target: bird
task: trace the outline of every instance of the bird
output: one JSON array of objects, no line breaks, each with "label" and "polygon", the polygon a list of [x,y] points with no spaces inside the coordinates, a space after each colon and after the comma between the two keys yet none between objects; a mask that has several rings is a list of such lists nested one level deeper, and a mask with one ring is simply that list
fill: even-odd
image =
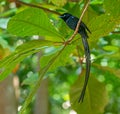
[{"label": "bird", "polygon": [[[84,22],[81,21],[78,31],[79,34],[81,35],[82,41],[84,48],[86,63],[86,68],[85,79],[84,83],[80,96],[78,100],[79,104],[81,102],[83,102],[85,94],[86,88],[88,83],[90,72],[91,63],[90,56],[90,52],[89,45],[87,39],[88,37],[87,30],[90,34],[91,32],[88,28],[84,23]],[[80,19],[76,17],[69,13],[65,13],[61,15],[60,14],[60,18],[67,24],[70,29],[75,30],[78,22],[79,20]]]}]

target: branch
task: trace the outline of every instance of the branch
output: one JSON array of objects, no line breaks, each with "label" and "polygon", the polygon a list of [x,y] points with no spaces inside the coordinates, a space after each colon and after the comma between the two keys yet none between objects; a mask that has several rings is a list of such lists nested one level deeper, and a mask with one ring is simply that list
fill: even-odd
[{"label": "branch", "polygon": [[18,4],[21,4],[27,6],[33,7],[37,8],[42,9],[45,11],[53,13],[58,15],[62,15],[60,13],[52,10],[50,10],[41,6],[36,5],[28,3],[23,2],[18,0],[16,0],[17,5]]},{"label": "branch", "polygon": [[65,44],[65,45],[72,41],[74,37],[75,37],[78,32],[81,21],[88,7],[90,0],[87,0],[86,4],[85,4],[81,15],[78,22],[75,30],[73,34],[68,40]]}]

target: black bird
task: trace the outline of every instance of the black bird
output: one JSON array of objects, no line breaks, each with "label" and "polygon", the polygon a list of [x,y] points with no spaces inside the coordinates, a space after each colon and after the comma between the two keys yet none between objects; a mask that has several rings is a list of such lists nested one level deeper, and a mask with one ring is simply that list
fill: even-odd
[{"label": "black bird", "polygon": [[[89,45],[87,40],[88,36],[87,31],[90,33],[91,33],[87,26],[81,21],[78,31],[79,34],[81,35],[84,48],[86,60],[86,69],[85,80],[82,90],[80,97],[78,101],[79,102],[83,102],[84,97],[86,89],[86,88],[88,81],[90,73],[90,68],[91,64],[90,57],[90,52]],[[78,22],[79,20],[77,17],[73,16],[72,15],[68,13],[65,13],[61,15],[60,18],[62,18],[65,22],[71,29],[75,30]]]}]

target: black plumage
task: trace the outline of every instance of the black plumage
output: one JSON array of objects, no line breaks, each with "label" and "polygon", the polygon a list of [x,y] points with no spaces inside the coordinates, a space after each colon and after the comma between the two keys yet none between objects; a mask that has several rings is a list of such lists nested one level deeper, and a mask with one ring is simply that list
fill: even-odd
[{"label": "black plumage", "polygon": [[[86,88],[88,81],[90,73],[90,68],[91,64],[90,57],[90,51],[87,39],[88,37],[87,30],[90,34],[91,33],[87,26],[81,21],[78,31],[78,32],[81,36],[82,37],[82,41],[84,48],[86,60],[86,69],[85,80],[84,85],[82,89],[81,96],[80,94],[79,102],[83,101],[81,102],[83,102],[84,97],[86,89]],[[68,13],[65,13],[61,15],[60,18],[62,18],[65,22],[71,29],[75,30],[78,22],[79,20],[77,17],[73,16],[72,15]]]}]

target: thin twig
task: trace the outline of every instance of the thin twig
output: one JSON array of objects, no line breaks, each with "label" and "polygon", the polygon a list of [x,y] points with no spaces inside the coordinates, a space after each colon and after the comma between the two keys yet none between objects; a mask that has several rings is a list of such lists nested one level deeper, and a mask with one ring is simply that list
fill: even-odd
[{"label": "thin twig", "polygon": [[83,9],[82,13],[80,17],[75,30],[73,34],[67,41],[65,45],[72,41],[74,37],[75,37],[78,32],[80,24],[85,13],[88,7],[90,0],[88,0],[85,5]]},{"label": "thin twig", "polygon": [[45,11],[53,13],[58,15],[62,15],[60,13],[49,9],[45,8],[44,7],[32,4],[23,2],[18,0],[16,0],[16,3],[28,6],[37,8],[42,9]]}]

